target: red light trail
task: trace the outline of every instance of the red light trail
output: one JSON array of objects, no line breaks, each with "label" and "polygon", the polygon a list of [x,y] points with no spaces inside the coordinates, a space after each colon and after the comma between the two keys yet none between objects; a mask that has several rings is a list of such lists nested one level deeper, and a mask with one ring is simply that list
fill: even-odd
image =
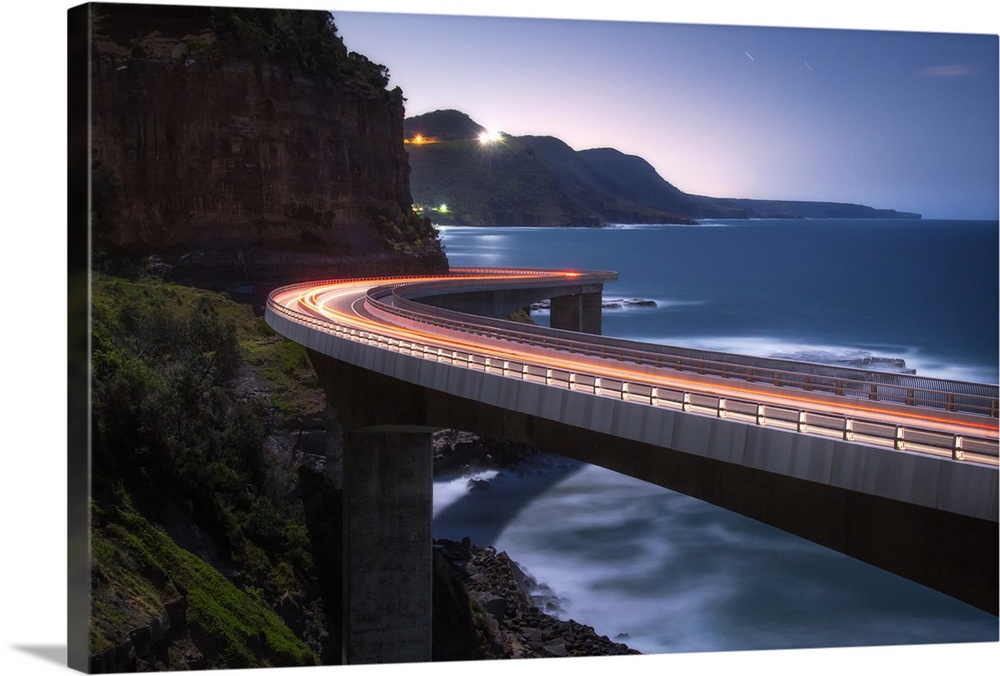
[{"label": "red light trail", "polygon": [[[517,343],[501,343],[496,339],[484,341],[479,335],[457,333],[460,329],[424,324],[418,329],[410,323],[394,321],[391,315],[366,309],[365,300],[370,289],[388,284],[396,286],[465,280],[479,284],[491,281],[528,281],[560,278],[586,281],[586,273],[574,271],[539,271],[535,270],[487,271],[463,270],[451,275],[342,280],[295,286],[277,290],[270,298],[274,304],[294,314],[390,339],[502,360],[652,387],[807,411],[819,415],[836,416],[960,436],[977,437],[993,441],[998,438],[997,419],[981,415],[948,413],[927,408],[872,401],[855,396],[813,395],[800,390],[770,385],[735,384],[732,378],[678,375],[664,368],[633,368],[618,360]],[[432,318],[436,308],[426,306],[426,314]],[[588,335],[580,333],[579,340],[585,342]]]}]

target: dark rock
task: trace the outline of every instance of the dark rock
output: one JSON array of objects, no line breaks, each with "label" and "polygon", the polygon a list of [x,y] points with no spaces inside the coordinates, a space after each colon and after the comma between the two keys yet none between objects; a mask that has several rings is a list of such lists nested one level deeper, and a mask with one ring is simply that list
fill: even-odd
[{"label": "dark rock", "polygon": [[479,605],[489,617],[492,645],[500,646],[501,656],[508,658],[525,658],[637,654],[626,645],[595,634],[593,628],[571,620],[564,621],[547,614],[537,607],[531,595],[533,580],[504,552],[497,553],[494,548],[474,546],[466,537],[462,543],[445,540],[435,540],[434,550],[463,580],[470,601]]},{"label": "dark rock", "polygon": [[561,638],[557,638],[545,643],[544,648],[545,652],[554,657],[562,657],[570,655],[566,646],[566,642]]},{"label": "dark rock", "polygon": [[306,621],[306,615],[298,603],[290,594],[286,592],[277,601],[275,610],[285,623],[298,635],[302,635]]},{"label": "dark rock", "polygon": [[468,480],[467,484],[467,488],[471,491],[487,490],[489,487],[489,481],[484,479],[477,479],[473,478]]},{"label": "dark rock", "polygon": [[487,437],[480,437],[471,433],[450,429],[446,429],[435,433],[432,438],[432,446],[434,453],[434,475],[442,475],[459,472],[468,473],[491,469],[503,469],[513,467],[526,460],[540,456],[537,450],[525,445]]}]

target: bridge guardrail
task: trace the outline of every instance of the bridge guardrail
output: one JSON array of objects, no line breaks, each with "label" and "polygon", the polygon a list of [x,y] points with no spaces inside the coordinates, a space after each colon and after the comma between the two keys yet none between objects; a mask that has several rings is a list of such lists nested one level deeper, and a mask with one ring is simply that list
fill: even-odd
[{"label": "bridge guardrail", "polygon": [[[345,326],[288,309],[276,303],[269,296],[266,308],[295,322],[308,324],[321,331],[414,356],[523,380],[530,380],[548,385],[657,406],[739,420],[758,425],[769,425],[794,430],[798,432],[886,446],[902,451],[913,451],[994,465],[998,464],[998,441],[985,436],[952,434],[852,416],[837,415],[731,397],[725,397],[677,388],[666,388],[625,380],[610,380],[596,375],[549,368],[528,362],[496,359],[485,353],[449,350],[424,342],[401,339]],[[311,283],[292,285],[283,289],[315,285]],[[383,308],[398,310],[382,303]]]},{"label": "bridge guardrail", "polygon": [[[594,336],[583,341],[561,336],[562,332],[541,327],[519,326],[512,322],[470,316],[464,313],[425,305],[395,293],[392,287],[380,287],[370,290],[369,298],[387,312],[432,326],[451,328],[460,327],[464,332],[552,349],[559,349],[590,357],[619,359],[643,366],[771,385],[846,397],[973,414],[994,418],[998,416],[998,387],[819,364],[801,365],[784,360],[747,357],[682,348],[659,346]],[[393,294],[393,303],[382,303],[381,298]]]}]

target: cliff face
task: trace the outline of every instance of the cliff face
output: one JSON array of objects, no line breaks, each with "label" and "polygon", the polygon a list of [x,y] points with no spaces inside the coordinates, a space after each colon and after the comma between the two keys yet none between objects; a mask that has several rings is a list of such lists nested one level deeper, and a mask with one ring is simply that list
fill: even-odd
[{"label": "cliff face", "polygon": [[349,269],[439,268],[447,265],[432,228],[412,215],[408,160],[403,144],[403,96],[398,89],[391,92],[339,69],[311,73],[232,39],[220,39],[210,8],[97,5],[93,19],[92,67],[93,235],[95,251],[139,258],[153,254],[166,261],[175,276],[266,284]]}]

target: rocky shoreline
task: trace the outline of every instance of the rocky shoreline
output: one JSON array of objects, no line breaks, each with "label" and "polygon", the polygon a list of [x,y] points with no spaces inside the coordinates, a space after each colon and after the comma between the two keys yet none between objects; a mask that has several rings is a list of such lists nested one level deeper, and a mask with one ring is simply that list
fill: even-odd
[{"label": "rocky shoreline", "polygon": [[532,601],[532,590],[538,586],[505,552],[497,552],[494,548],[474,545],[467,538],[460,543],[448,540],[434,540],[435,555],[441,557],[460,578],[468,594],[470,602],[482,610],[495,657],[515,659],[578,656],[601,656],[639,654],[637,650],[598,634],[592,627],[570,620],[561,620],[546,613]]},{"label": "rocky shoreline", "polygon": [[[530,658],[640,654],[625,644],[597,634],[594,628],[571,620],[561,620],[545,612],[545,590],[505,552],[497,552],[494,547],[475,544],[465,537],[462,542],[443,539],[433,541],[435,558],[446,563],[466,592],[473,614],[482,623],[480,642],[488,642],[483,651],[494,658]],[[474,472],[489,469],[510,469],[539,456],[539,451],[530,447],[502,440],[485,438],[466,432],[443,430],[434,435],[434,470],[436,475]]]},{"label": "rocky shoreline", "polygon": [[[638,298],[606,298],[602,300],[602,309],[607,310],[619,310],[635,308],[653,308],[658,307],[658,303],[654,300]],[[551,311],[551,302],[548,298],[530,305],[531,311]]]}]

